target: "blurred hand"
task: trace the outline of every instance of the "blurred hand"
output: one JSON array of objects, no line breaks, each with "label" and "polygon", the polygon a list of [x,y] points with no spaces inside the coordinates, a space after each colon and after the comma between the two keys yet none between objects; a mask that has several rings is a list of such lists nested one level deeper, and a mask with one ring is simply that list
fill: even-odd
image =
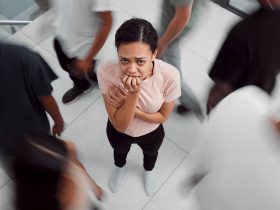
[{"label": "blurred hand", "polygon": [[91,59],[85,59],[81,60],[79,59],[75,59],[74,64],[74,69],[77,71],[83,73],[81,72],[85,73],[89,71],[93,68],[93,64]]},{"label": "blurred hand", "polygon": [[276,121],[273,119],[271,119],[272,122],[275,128],[279,134],[280,136],[280,121]]},{"label": "blurred hand", "polygon": [[122,106],[126,99],[127,93],[127,91],[121,86],[115,86],[115,85],[111,87],[110,88],[108,92],[108,98],[110,103],[114,108],[118,109]]},{"label": "blurred hand", "polygon": [[53,136],[58,136],[56,135],[60,136],[64,128],[64,122],[63,121],[61,122],[55,122],[54,126],[53,124],[52,132]]},{"label": "blurred hand", "polygon": [[97,199],[101,201],[102,199],[103,201],[104,196],[104,192],[102,188],[97,185],[96,186],[94,192],[95,195]]},{"label": "blurred hand", "polygon": [[135,77],[131,76],[123,75],[121,79],[122,82],[126,90],[127,88],[128,92],[135,93],[139,92],[140,90],[141,85],[141,81],[140,77]]}]

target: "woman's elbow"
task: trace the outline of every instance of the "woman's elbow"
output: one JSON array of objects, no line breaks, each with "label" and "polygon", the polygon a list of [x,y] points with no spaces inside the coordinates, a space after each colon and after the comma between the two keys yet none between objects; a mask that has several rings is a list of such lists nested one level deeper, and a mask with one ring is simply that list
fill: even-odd
[{"label": "woman's elbow", "polygon": [[113,123],[114,128],[119,132],[124,133],[128,126],[121,125],[118,123]]}]

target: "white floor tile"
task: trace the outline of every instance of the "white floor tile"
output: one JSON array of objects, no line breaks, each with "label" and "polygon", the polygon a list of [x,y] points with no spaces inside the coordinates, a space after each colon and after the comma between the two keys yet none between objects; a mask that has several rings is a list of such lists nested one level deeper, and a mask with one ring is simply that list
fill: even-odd
[{"label": "white floor tile", "polygon": [[206,99],[208,96],[210,86],[213,84],[212,80],[209,78],[208,73],[208,69],[212,66],[211,62],[208,61],[199,55],[184,47],[180,47],[181,53],[181,68],[183,80],[191,89],[197,98],[203,110],[207,109],[206,108]]},{"label": "white floor tile", "polygon": [[89,92],[80,96],[77,100],[72,103],[68,104],[63,104],[62,102],[62,98],[63,94],[73,86],[72,81],[68,78],[64,78],[64,77],[57,80],[56,80],[52,83],[53,89],[54,87],[53,94],[53,95],[57,102],[65,122],[68,124],[70,123],[81,114],[84,110],[88,108],[88,106],[95,102],[98,97],[100,97],[100,93],[99,88],[98,90],[96,86],[93,86],[92,90]]},{"label": "white floor tile", "polygon": [[55,37],[51,36],[49,37],[43,41],[39,43],[39,45],[49,52],[51,54],[56,57],[57,56],[55,51],[54,49],[53,42],[54,38]]},{"label": "white floor tile", "polygon": [[225,37],[229,30],[235,22],[241,19],[234,14],[224,9],[213,2],[209,2],[208,6],[201,15],[200,20],[190,33],[183,39],[182,38],[181,44],[209,61],[213,61],[214,60],[219,49]]},{"label": "white floor tile", "polygon": [[3,186],[3,184],[4,186],[9,179],[8,177],[2,168],[0,168],[0,190]]},{"label": "white floor tile", "polygon": [[0,209],[3,210],[14,210],[12,200],[13,196],[12,191],[12,185],[10,181],[9,183],[7,183],[2,189],[1,187],[0,194]]},{"label": "white floor tile", "polygon": [[23,28],[21,31],[25,34],[37,44],[41,42],[49,37],[54,34],[53,28],[51,24],[51,21],[53,17],[53,10],[50,10],[40,16],[31,23]]},{"label": "white floor tile", "polygon": [[5,41],[16,44],[25,46],[26,47],[31,48],[35,46],[35,42],[31,41],[33,40],[31,39],[22,32],[20,31],[18,31],[18,32],[14,34],[7,39]]},{"label": "white floor tile", "polygon": [[158,15],[160,14],[160,10],[161,6],[160,7],[161,1],[162,0],[155,0],[151,1],[147,0],[138,1],[122,0],[117,0],[119,1],[114,1],[114,5],[115,7],[120,9],[125,12],[126,12],[134,17],[141,18],[143,18],[149,21],[156,27],[159,25],[158,19],[159,21]]},{"label": "white floor tile", "polygon": [[[200,129],[202,125],[201,123],[193,113],[187,113],[183,115],[180,115],[174,110],[169,119],[165,122],[164,126],[165,126],[166,137],[182,148],[184,150],[188,152],[190,152],[192,148],[192,147],[196,142],[196,136]],[[176,104],[175,108],[176,110],[176,108],[178,104]]]},{"label": "white floor tile", "polygon": [[160,189],[156,195],[151,199],[143,209],[144,210],[159,210],[157,209],[166,210],[174,209],[179,210],[199,210],[199,207],[192,192],[189,195],[187,192],[186,178],[191,175],[192,172],[191,169],[193,165],[193,161],[191,157],[187,156],[178,167],[166,182]]}]

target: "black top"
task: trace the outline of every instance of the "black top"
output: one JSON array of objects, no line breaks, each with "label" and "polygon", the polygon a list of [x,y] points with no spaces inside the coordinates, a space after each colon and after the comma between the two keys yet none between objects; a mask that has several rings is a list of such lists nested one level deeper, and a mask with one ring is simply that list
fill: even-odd
[{"label": "black top", "polygon": [[235,89],[248,85],[255,85],[261,88],[265,91],[270,94],[274,87],[277,73],[279,72],[280,64],[280,11],[275,11],[262,8],[233,27],[225,41],[209,74],[209,75],[214,81],[219,80],[230,83],[233,87]]},{"label": "black top", "polygon": [[0,43],[0,98],[1,96],[0,105],[0,140],[2,145],[2,140],[7,138],[7,135],[25,128],[30,128],[49,132],[50,126],[44,108],[37,98],[40,96],[44,96],[51,95],[52,90],[51,81],[55,80],[57,77],[49,66],[38,53],[36,53],[24,47],[8,44]]}]

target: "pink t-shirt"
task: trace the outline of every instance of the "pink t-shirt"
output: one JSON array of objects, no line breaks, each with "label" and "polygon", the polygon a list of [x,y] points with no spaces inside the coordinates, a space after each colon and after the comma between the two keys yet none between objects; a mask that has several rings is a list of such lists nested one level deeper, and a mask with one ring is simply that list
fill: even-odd
[{"label": "pink t-shirt", "polygon": [[[170,102],[176,100],[181,94],[180,77],[179,72],[176,68],[171,65],[160,60],[155,60],[154,64],[154,68],[153,75],[149,78],[143,81],[142,80],[141,88],[137,104],[138,107],[145,112],[149,113],[153,113],[158,112],[164,102]],[[99,86],[101,90],[102,94],[107,94],[109,88],[113,85],[119,85],[124,87],[121,81],[120,76],[120,71],[119,64],[116,60],[115,62],[109,62],[101,64],[98,69],[98,74],[97,72]],[[149,133],[156,129],[159,125],[159,123],[153,123],[142,120],[138,118],[134,118],[124,133],[133,137],[141,136]]]}]

